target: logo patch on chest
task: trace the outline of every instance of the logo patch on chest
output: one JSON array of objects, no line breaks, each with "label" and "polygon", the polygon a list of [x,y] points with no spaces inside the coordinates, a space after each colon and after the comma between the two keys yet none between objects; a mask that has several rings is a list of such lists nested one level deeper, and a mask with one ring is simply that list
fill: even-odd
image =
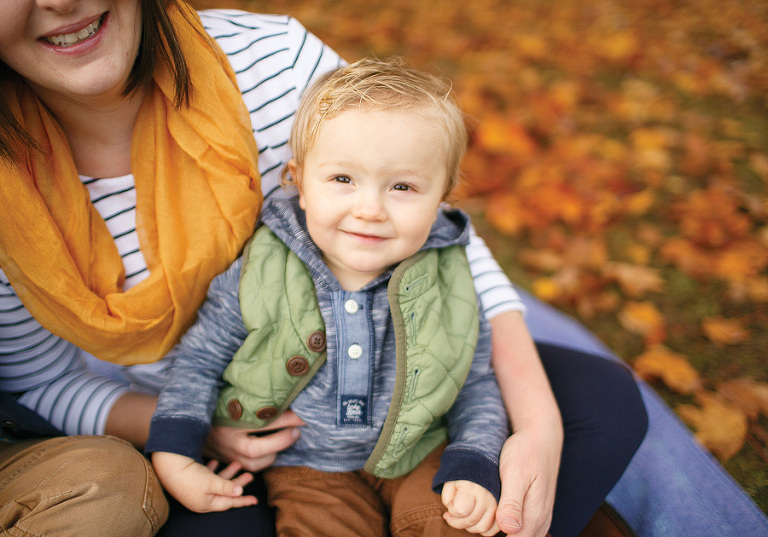
[{"label": "logo patch on chest", "polygon": [[340,409],[339,422],[340,426],[367,426],[369,422],[368,415],[368,407],[366,398],[358,396],[346,396],[342,396]]}]

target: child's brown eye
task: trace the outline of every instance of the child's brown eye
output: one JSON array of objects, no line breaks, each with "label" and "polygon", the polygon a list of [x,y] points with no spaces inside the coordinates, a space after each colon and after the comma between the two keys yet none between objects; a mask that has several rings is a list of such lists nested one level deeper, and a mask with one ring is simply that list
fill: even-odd
[{"label": "child's brown eye", "polygon": [[349,177],[345,176],[334,176],[333,181],[345,184],[351,183],[351,179]]}]

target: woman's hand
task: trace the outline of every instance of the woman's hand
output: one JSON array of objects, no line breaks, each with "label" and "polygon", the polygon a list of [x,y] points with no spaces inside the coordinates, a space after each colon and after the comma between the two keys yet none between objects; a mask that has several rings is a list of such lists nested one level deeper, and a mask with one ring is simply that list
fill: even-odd
[{"label": "woman's hand", "polygon": [[215,460],[205,466],[188,457],[168,452],[153,452],[151,458],[155,471],[165,490],[191,511],[201,513],[227,510],[231,508],[242,507],[257,504],[257,499],[253,496],[242,496],[243,488],[254,479],[250,473],[240,473],[241,468],[239,464],[233,462],[217,474],[213,472],[218,464]]},{"label": "woman's hand", "polygon": [[[259,471],[271,465],[279,452],[287,448],[297,440],[300,433],[298,427],[305,425],[303,421],[291,411],[287,410],[268,426],[258,429],[244,429],[220,426],[212,428],[208,437],[204,453],[207,457],[217,460],[229,462],[238,462],[247,472],[254,472]],[[254,432],[269,433],[255,436]]]},{"label": "woman's hand", "polygon": [[562,442],[556,430],[554,438],[544,434],[531,434],[525,430],[519,430],[507,439],[501,451],[500,471],[502,490],[496,518],[502,532],[520,537],[545,537],[551,523]]},{"label": "woman's hand", "polygon": [[501,452],[500,471],[502,491],[496,516],[501,531],[520,537],[544,537],[550,525],[564,435],[560,412],[537,352],[521,314],[507,311],[492,318],[492,362],[514,434],[506,440]]}]

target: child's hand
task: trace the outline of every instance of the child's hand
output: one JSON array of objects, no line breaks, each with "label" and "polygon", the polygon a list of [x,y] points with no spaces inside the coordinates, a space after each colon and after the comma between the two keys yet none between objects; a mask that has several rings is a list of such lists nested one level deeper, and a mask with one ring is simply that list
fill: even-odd
[{"label": "child's hand", "polygon": [[166,491],[187,508],[196,512],[224,511],[234,507],[240,507],[257,504],[257,499],[253,496],[242,496],[244,486],[253,481],[253,476],[247,472],[237,475],[241,468],[239,464],[233,462],[217,474],[213,472],[218,464],[215,460],[205,466],[185,456],[167,452],[153,452],[151,457],[156,473]]},{"label": "child's hand", "polygon": [[492,536],[500,531],[495,519],[495,514],[497,503],[493,495],[485,488],[471,481],[460,480],[446,482],[443,487],[442,494],[442,501],[448,512],[442,516],[450,526],[459,529],[464,529],[469,532],[482,534],[484,536]]}]

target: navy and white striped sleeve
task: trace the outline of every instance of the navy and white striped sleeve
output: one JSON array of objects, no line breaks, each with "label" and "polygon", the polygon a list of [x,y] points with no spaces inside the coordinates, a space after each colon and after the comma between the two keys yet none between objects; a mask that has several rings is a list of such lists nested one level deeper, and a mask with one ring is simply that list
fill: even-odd
[{"label": "navy and white striped sleeve", "polygon": [[[66,434],[103,434],[110,411],[116,401],[131,388],[131,381],[119,373],[129,368],[97,361],[70,343],[54,335],[41,326],[24,307],[2,272],[0,272],[0,368],[0,390],[14,395],[19,403],[40,415]],[[81,178],[93,205],[102,217],[114,240],[126,272],[124,288],[128,289],[148,276],[145,260],[139,249],[139,242],[135,227],[136,196],[132,175],[109,179]],[[149,366],[137,366],[129,369],[138,373]],[[99,366],[98,372],[94,370],[94,364]]]},{"label": "navy and white striped sleeve", "polygon": [[66,434],[102,434],[110,408],[119,397],[129,389],[127,385],[104,378],[88,370],[80,350],[70,343],[52,334],[41,326],[23,306],[3,274],[0,270],[0,391],[16,395],[18,402],[36,412]]},{"label": "navy and white striped sleeve", "polygon": [[302,91],[318,76],[341,65],[342,61],[336,53],[294,19],[287,16],[256,14],[232,10],[208,10],[199,13],[207,31],[227,55],[235,74],[244,102],[250,113],[251,122],[259,153],[258,163],[264,197],[289,195],[280,188],[279,176],[290,155],[288,144],[291,127]]},{"label": "navy and white striped sleeve", "polygon": [[470,269],[473,276],[476,292],[481,302],[487,319],[491,319],[497,315],[509,311],[518,311],[525,312],[526,308],[519,295],[483,240],[472,227],[470,241],[466,249],[467,257],[470,264]]}]

